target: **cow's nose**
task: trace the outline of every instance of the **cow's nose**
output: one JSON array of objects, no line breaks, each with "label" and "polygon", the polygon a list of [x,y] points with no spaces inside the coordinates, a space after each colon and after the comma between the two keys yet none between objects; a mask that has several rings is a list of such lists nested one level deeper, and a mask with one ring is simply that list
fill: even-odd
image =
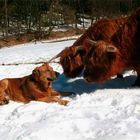
[{"label": "cow's nose", "polygon": [[86,78],[83,78],[88,82],[90,82],[87,76]]},{"label": "cow's nose", "polygon": [[83,74],[84,76],[85,79],[88,75],[89,74],[88,71],[85,70]]},{"label": "cow's nose", "polygon": [[57,78],[59,75],[61,74],[59,72],[55,72]]}]

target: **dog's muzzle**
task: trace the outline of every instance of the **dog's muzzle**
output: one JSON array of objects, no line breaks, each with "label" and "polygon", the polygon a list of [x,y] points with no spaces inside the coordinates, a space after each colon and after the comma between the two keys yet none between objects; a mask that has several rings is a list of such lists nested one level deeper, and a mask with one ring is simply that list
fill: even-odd
[{"label": "dog's muzzle", "polygon": [[59,72],[55,72],[57,78],[59,75],[61,74]]},{"label": "dog's muzzle", "polygon": [[52,81],[56,80],[56,77],[51,77],[53,78],[47,78],[48,81]]}]

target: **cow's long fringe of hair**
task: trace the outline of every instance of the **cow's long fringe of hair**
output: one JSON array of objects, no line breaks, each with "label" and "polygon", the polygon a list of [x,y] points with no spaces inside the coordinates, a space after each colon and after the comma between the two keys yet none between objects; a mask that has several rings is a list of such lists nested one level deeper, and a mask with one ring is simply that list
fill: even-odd
[{"label": "cow's long fringe of hair", "polygon": [[[121,59],[121,55],[119,51],[118,51],[114,54],[114,58],[106,60],[105,61],[103,57],[102,60],[102,61],[100,64],[100,61],[101,57],[92,58],[95,60],[93,60],[89,57],[86,58],[86,70],[91,71],[91,67],[92,65],[93,72],[89,73],[89,75],[95,79],[95,77],[97,77],[96,82],[100,82],[101,83],[103,82],[112,76],[116,75],[117,73],[121,73],[123,70],[124,64],[120,61]],[[103,53],[107,50],[105,50],[102,48],[100,48],[98,52],[95,53],[98,53],[98,56],[102,56],[102,52]],[[105,62],[105,63],[101,63],[103,62]],[[95,72],[94,70],[95,68]]]},{"label": "cow's long fringe of hair", "polygon": [[[138,8],[127,20],[123,26],[113,35],[111,41],[112,39],[112,42],[120,51],[122,55],[124,62],[125,60],[127,61],[133,58],[133,54],[134,52],[136,53],[140,51],[140,41],[138,41],[140,36],[140,8]],[[135,61],[134,59],[131,61]],[[136,54],[135,55],[136,57]]]}]

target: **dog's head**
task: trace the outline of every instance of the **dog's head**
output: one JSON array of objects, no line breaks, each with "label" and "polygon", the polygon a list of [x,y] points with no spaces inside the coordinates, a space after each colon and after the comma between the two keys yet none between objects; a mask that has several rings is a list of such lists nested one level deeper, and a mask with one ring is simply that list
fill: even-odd
[{"label": "dog's head", "polygon": [[42,88],[45,90],[49,88],[50,86],[51,88],[51,82],[56,79],[59,75],[59,73],[55,71],[54,71],[52,67],[47,64],[49,63],[46,63],[41,66],[34,69],[31,76],[34,81],[38,83],[41,87]]}]

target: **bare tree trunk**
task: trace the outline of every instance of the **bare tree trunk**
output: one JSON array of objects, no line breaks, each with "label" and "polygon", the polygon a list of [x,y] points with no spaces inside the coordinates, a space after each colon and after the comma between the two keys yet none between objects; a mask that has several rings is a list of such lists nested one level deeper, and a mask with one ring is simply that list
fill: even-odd
[{"label": "bare tree trunk", "polygon": [[7,4],[7,0],[5,0],[5,27],[6,37],[8,37],[8,11]]}]

